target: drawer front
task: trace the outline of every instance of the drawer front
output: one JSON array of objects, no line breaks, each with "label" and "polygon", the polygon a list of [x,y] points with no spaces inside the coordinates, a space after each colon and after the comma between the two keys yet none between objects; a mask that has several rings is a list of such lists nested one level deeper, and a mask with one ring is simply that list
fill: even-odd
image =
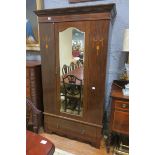
[{"label": "drawer front", "polygon": [[74,135],[78,135],[77,134],[81,135],[82,138],[84,136],[94,138],[96,137],[96,128],[91,126],[86,125],[79,123],[74,122],[66,120],[61,120],[61,129],[66,132],[69,132]]},{"label": "drawer front", "polygon": [[128,112],[129,108],[129,102],[128,101],[114,100],[114,106],[116,110],[127,110]]},{"label": "drawer front", "polygon": [[112,126],[112,130],[113,130],[120,133],[127,134],[129,133],[129,113],[127,112],[118,111],[114,111],[113,114]]},{"label": "drawer front", "polygon": [[26,87],[26,97],[31,97],[31,94],[30,87]]},{"label": "drawer front", "polygon": [[26,79],[26,87],[30,87],[30,79]]},{"label": "drawer front", "polygon": [[68,135],[69,137],[78,138],[78,137],[82,139],[86,139],[90,140],[96,138],[96,127],[94,127],[86,125],[80,123],[67,120],[53,117],[47,116],[45,116],[45,124],[44,124],[46,131],[50,132],[54,131],[52,132],[58,132],[62,134]]},{"label": "drawer front", "polygon": [[26,68],[26,78],[29,78],[30,76],[30,70],[27,66]]},{"label": "drawer front", "polygon": [[28,79],[26,79],[26,96],[29,97],[31,96],[30,84],[30,80]]},{"label": "drawer front", "polygon": [[30,68],[30,69],[29,73],[30,71],[29,75],[30,73],[30,78],[33,79],[34,78],[35,80],[36,76],[36,72],[37,72],[36,68]]}]

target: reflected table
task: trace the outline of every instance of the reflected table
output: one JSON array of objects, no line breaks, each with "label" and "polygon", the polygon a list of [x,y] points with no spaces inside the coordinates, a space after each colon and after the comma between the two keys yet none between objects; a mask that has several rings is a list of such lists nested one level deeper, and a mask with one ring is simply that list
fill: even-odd
[{"label": "reflected table", "polygon": [[[83,66],[80,67],[75,69],[71,71],[70,71],[66,74],[61,77],[61,83],[63,81],[62,78],[68,75],[73,75],[77,77],[78,79],[82,80],[82,86],[84,83],[83,77],[84,78],[83,74],[83,70],[84,70]],[[78,83],[77,82],[77,84],[78,84]]]},{"label": "reflected table", "polygon": [[73,75],[77,77],[79,79],[83,81],[83,68],[84,70],[83,66],[78,68],[77,68],[67,73],[69,74],[66,75]]},{"label": "reflected table", "polygon": [[47,139],[42,136],[27,130],[26,133],[26,155],[53,155],[55,150],[55,147],[53,143]]}]

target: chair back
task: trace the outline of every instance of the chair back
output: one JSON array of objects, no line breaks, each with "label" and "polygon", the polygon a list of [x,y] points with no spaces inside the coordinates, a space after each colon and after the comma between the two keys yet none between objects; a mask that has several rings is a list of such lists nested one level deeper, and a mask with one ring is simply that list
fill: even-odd
[{"label": "chair back", "polygon": [[76,66],[77,65],[73,62],[71,62],[70,65],[70,71],[75,70]]},{"label": "chair back", "polygon": [[33,128],[34,132],[36,132],[37,134],[38,130],[38,129],[41,123],[42,116],[42,112],[36,108],[33,102],[27,97],[26,98],[26,129],[28,129],[30,119],[32,122]]},{"label": "chair back", "polygon": [[65,63],[62,68],[62,75],[67,74],[69,71],[69,65],[68,67]]},{"label": "chair back", "polygon": [[79,95],[79,98],[81,98],[82,83],[82,80],[78,79],[76,76],[72,75],[68,75],[64,77],[63,80],[63,84],[65,92],[66,97],[68,95],[69,95],[73,97]]},{"label": "chair back", "polygon": [[78,61],[76,63],[77,67],[81,67],[82,66],[82,62],[81,64],[80,60],[76,60]]}]

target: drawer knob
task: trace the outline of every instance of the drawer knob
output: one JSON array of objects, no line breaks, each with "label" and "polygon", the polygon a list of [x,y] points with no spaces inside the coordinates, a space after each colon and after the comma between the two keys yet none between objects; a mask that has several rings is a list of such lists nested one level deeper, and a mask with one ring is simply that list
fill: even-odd
[{"label": "drawer knob", "polygon": [[48,17],[49,22],[51,19],[51,17]]},{"label": "drawer knob", "polygon": [[95,90],[95,87],[93,85],[92,90]]},{"label": "drawer knob", "polygon": [[126,104],[122,104],[122,108],[126,108],[128,106]]}]

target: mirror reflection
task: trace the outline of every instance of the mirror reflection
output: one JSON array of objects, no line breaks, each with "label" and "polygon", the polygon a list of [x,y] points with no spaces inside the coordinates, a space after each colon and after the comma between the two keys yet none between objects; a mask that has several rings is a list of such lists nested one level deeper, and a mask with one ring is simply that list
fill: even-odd
[{"label": "mirror reflection", "polygon": [[62,32],[59,32],[59,52],[60,72],[60,102],[61,106],[60,111],[66,113],[74,115],[82,116],[83,114],[83,97],[84,77],[83,73],[84,67],[84,47],[85,33],[75,28],[72,28],[72,27],[67,29]]}]

